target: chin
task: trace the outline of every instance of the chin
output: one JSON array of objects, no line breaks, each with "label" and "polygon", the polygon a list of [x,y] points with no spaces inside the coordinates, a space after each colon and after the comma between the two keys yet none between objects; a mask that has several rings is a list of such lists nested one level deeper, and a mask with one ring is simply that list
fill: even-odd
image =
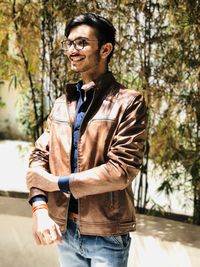
[{"label": "chin", "polygon": [[72,65],[71,68],[74,72],[80,72],[78,68],[77,67]]}]

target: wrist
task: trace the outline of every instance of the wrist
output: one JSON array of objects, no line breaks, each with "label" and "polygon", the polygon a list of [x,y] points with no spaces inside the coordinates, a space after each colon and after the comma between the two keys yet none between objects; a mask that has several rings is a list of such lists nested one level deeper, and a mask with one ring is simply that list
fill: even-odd
[{"label": "wrist", "polygon": [[48,207],[46,203],[44,202],[40,203],[35,203],[37,204],[33,206],[32,209],[32,210],[33,215],[36,211],[37,212],[41,210],[44,211],[48,211]]},{"label": "wrist", "polygon": [[46,209],[40,209],[36,210],[33,214],[32,212],[32,218],[35,218],[36,220],[40,219],[43,220],[48,217],[49,217],[48,210]]},{"label": "wrist", "polygon": [[48,210],[46,209],[39,209],[34,212],[32,214],[33,218],[35,215],[37,217],[41,215],[42,216],[47,216],[48,214]]}]

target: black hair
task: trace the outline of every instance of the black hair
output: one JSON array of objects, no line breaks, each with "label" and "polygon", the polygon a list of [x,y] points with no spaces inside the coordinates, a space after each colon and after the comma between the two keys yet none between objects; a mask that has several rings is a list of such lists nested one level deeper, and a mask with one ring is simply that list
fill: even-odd
[{"label": "black hair", "polygon": [[65,31],[65,36],[68,37],[72,28],[84,24],[90,26],[95,29],[96,33],[96,36],[98,40],[99,47],[106,43],[112,43],[113,47],[113,49],[109,55],[107,59],[107,62],[109,62],[114,50],[115,44],[115,35],[116,31],[112,23],[105,18],[99,15],[92,13],[85,13],[80,15],[79,15],[72,18],[66,26]]}]

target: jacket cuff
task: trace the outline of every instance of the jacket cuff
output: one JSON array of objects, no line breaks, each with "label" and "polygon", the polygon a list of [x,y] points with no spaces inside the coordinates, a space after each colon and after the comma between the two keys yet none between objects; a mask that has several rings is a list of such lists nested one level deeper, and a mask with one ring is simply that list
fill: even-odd
[{"label": "jacket cuff", "polygon": [[32,187],[30,190],[29,196],[28,200],[29,198],[29,204],[30,202],[30,201],[33,197],[38,196],[42,196],[46,197],[47,201],[48,199],[48,197],[46,192],[42,190],[35,187]]},{"label": "jacket cuff", "polygon": [[68,193],[70,192],[69,185],[69,176],[60,176],[58,180],[58,185],[60,189],[60,191],[65,192],[63,193]]},{"label": "jacket cuff", "polygon": [[48,201],[46,197],[47,196],[42,195],[38,195],[33,197],[29,200],[30,205],[33,205],[34,202],[39,201],[45,201],[47,204]]}]

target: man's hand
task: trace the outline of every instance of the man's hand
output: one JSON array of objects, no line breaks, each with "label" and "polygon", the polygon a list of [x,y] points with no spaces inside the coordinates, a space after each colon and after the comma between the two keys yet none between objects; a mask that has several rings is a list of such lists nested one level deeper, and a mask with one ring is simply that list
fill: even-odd
[{"label": "man's hand", "polygon": [[33,168],[29,168],[27,173],[26,180],[28,189],[30,190],[30,188],[35,187],[43,190],[48,192],[59,191],[58,180],[59,177],[49,173],[43,169],[39,167],[35,167]]},{"label": "man's hand", "polygon": [[33,235],[35,240],[38,245],[47,245],[55,243],[55,242],[62,243],[62,235],[60,231],[59,226],[49,217],[48,212],[46,209],[37,209],[33,214],[33,228],[32,226]]}]

